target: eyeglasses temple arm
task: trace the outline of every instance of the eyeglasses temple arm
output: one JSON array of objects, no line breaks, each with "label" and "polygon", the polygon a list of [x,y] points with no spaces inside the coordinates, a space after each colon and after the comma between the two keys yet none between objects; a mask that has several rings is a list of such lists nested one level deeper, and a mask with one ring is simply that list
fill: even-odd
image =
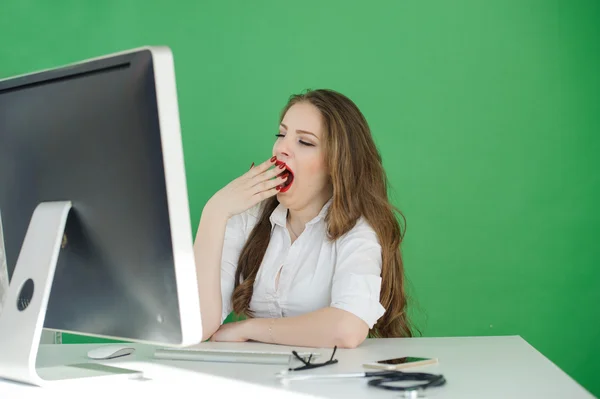
[{"label": "eyeglasses temple arm", "polygon": [[312,356],[312,354],[309,358],[309,361],[307,362],[300,356],[299,355],[296,351],[292,351],[292,352],[297,359],[301,361],[304,365],[309,365],[310,360]]},{"label": "eyeglasses temple arm", "polygon": [[332,361],[335,355],[337,349],[337,345],[336,347],[335,345],[331,356],[330,361]]}]

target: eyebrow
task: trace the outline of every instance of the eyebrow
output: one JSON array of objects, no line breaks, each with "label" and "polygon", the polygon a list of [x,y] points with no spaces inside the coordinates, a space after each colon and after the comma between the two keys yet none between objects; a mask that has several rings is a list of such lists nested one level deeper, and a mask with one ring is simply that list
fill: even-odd
[{"label": "eyebrow", "polygon": [[[315,134],[311,132],[304,130],[297,129],[296,132],[298,133],[311,135],[315,137],[317,139],[319,139],[319,137]],[[280,125],[284,127],[287,131],[288,127],[285,124],[281,123]]]}]

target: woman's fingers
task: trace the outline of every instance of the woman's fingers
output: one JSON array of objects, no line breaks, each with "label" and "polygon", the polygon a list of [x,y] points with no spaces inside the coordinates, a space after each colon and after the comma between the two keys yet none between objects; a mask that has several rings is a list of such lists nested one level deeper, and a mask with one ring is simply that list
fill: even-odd
[{"label": "woman's fingers", "polygon": [[261,191],[256,194],[255,195],[255,196],[258,200],[258,202],[262,201],[270,197],[274,196],[278,194],[279,190],[275,188],[271,188],[271,189],[265,191]]},{"label": "woman's fingers", "polygon": [[286,181],[288,176],[284,172],[284,175],[276,177],[276,178],[263,181],[252,187],[253,191],[258,192],[267,191],[278,186],[282,184]]},{"label": "woman's fingers", "polygon": [[271,166],[275,165],[276,160],[275,156],[265,161],[260,164],[253,167],[247,172],[247,176],[251,179],[263,173],[268,170]]},{"label": "woman's fingers", "polygon": [[[274,157],[253,168],[246,174],[247,178],[244,180],[246,187],[253,190],[258,189],[262,191],[265,187],[264,182],[271,180],[278,176],[278,175],[285,174],[286,170],[286,164],[278,160],[273,161]],[[269,185],[266,189],[273,187],[273,185]]]},{"label": "woman's fingers", "polygon": [[277,177],[286,173],[286,165],[282,163],[282,164],[275,167],[266,171],[252,179],[251,180],[251,187],[259,185],[266,181],[272,180],[272,179]]}]

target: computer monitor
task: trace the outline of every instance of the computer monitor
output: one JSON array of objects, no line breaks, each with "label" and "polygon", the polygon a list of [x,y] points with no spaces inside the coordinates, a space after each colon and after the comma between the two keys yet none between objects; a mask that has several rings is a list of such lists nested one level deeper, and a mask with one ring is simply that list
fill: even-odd
[{"label": "computer monitor", "polygon": [[39,385],[46,382],[33,370],[42,328],[85,335],[168,346],[189,346],[201,341],[202,329],[178,106],[173,56],[168,47],[147,47],[87,60],[66,66],[6,79],[0,81],[0,217],[4,239],[3,245],[10,278],[9,290],[0,316],[0,376]]}]

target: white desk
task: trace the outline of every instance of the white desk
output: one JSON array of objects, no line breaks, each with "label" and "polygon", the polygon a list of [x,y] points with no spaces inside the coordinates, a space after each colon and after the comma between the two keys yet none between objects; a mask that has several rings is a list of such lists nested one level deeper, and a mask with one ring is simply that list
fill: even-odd
[{"label": "white desk", "polygon": [[[427,397],[445,399],[488,398],[557,398],[564,399],[593,398],[593,396],[521,338],[517,336],[503,337],[382,339],[371,339],[355,350],[338,350],[336,356],[340,363],[309,371],[313,373],[328,373],[364,371],[363,363],[381,359],[402,356],[438,357],[440,365],[424,367],[418,370],[444,374],[448,382],[444,387],[427,390]],[[103,381],[102,377],[66,382],[63,386],[41,388],[0,381],[0,398],[54,398],[81,397],[92,394],[145,399],[149,393],[160,393],[162,398],[190,398],[199,399],[209,397],[279,398],[296,397],[353,398],[399,398],[400,394],[367,386],[366,379],[339,380],[295,381],[284,387],[274,376],[282,366],[162,360],[152,358],[154,347],[136,344],[137,351],[133,355],[101,363],[145,371],[146,380],[131,380]],[[71,345],[42,345],[38,359],[38,366],[83,362],[88,349],[99,346],[92,344],[75,344]],[[320,361],[330,357],[331,349],[318,349],[322,354]]]}]

